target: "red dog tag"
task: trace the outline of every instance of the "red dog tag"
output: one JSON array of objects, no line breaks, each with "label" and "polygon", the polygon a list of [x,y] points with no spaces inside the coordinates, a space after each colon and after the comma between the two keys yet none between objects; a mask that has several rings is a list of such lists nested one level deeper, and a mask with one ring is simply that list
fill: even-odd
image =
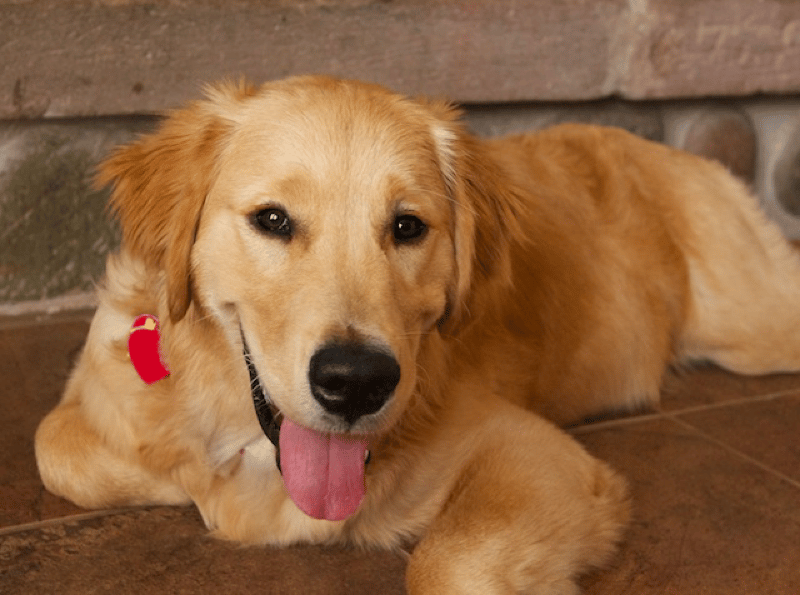
[{"label": "red dog tag", "polygon": [[169,375],[169,371],[163,362],[160,351],[160,339],[159,324],[157,318],[151,315],[142,315],[136,318],[132,326],[128,342],[128,352],[135,369],[145,383],[151,384]]}]

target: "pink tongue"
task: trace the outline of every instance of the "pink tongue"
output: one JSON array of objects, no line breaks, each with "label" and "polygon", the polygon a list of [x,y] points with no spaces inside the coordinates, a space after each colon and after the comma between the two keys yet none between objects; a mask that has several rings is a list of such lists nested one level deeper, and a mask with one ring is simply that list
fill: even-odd
[{"label": "pink tongue", "polygon": [[285,486],[293,502],[306,514],[317,519],[342,520],[353,515],[365,495],[364,472],[367,443],[365,439],[354,436],[325,434],[299,426],[285,418],[280,429],[280,464]]}]

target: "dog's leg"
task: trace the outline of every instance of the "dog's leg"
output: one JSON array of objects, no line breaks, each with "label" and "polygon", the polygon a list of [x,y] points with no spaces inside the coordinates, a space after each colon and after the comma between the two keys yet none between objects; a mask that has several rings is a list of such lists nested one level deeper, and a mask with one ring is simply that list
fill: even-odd
[{"label": "dog's leg", "polygon": [[35,441],[36,458],[42,480],[46,488],[53,493],[66,498],[82,507],[93,508],[148,504],[187,504],[191,501],[176,484],[157,476],[133,462],[112,451],[86,420],[79,402],[64,402],[46,416],[37,430]]},{"label": "dog's leg", "polygon": [[690,313],[682,340],[684,358],[691,360],[710,360],[734,372],[753,374],[800,371],[800,258],[773,223],[767,220],[745,188],[726,173],[716,170],[709,176],[708,203],[697,205],[691,215],[695,239],[685,250],[689,264],[691,300]]},{"label": "dog's leg", "polygon": [[488,419],[477,439],[481,444],[461,473],[438,515],[412,554],[406,574],[409,595],[510,595],[520,593],[571,595],[578,593],[575,581],[580,574],[590,568],[605,563],[614,550],[629,516],[629,502],[625,482],[606,465],[590,456],[573,439],[543,420],[530,414],[509,408],[502,418]]},{"label": "dog's leg", "polygon": [[[91,325],[85,346],[66,386],[62,401],[42,421],[37,431],[35,441],[36,458],[42,480],[48,490],[86,508],[149,504],[183,504],[191,501],[166,470],[160,473],[146,465],[147,444],[154,444],[158,438],[154,435],[143,437],[136,434],[134,420],[142,411],[140,406],[148,389],[125,356],[130,326],[138,313],[155,310],[147,302],[130,312],[122,310],[115,304],[127,302],[138,303],[142,301],[136,291],[143,283],[138,266],[121,253],[108,258],[106,288],[99,293],[100,304]],[[165,467],[171,456],[169,448],[161,447],[158,465]],[[148,424],[155,430],[159,424]]]}]

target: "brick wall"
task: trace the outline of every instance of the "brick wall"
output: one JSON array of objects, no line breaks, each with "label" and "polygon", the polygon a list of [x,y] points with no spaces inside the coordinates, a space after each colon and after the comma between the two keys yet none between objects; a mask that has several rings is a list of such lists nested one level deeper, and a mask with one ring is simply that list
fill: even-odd
[{"label": "brick wall", "polygon": [[90,305],[92,285],[102,273],[104,255],[118,243],[118,233],[104,215],[105,194],[92,189],[89,181],[95,164],[111,147],[155,126],[157,113],[197,96],[203,82],[243,74],[256,81],[305,72],[320,72],[376,81],[406,93],[445,96],[466,105],[469,124],[478,134],[493,135],[538,128],[560,121],[575,120],[622,126],[647,137],[718,159],[751,184],[770,214],[791,237],[800,237],[800,4],[778,0],[627,0],[502,1],[346,0],[286,2],[191,0],[152,2],[137,0],[0,0],[0,235],[0,314]]}]

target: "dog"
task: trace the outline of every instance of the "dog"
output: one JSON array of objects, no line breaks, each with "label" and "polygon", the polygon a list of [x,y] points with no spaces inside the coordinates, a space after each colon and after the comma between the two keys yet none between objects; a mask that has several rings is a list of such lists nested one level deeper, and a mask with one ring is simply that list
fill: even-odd
[{"label": "dog", "polygon": [[[481,141],[464,128],[458,110],[445,102],[406,98],[374,85],[311,75],[264,84],[222,83],[207,90],[206,98],[170,114],[158,130],[119,150],[100,167],[99,184],[113,184],[111,204],[124,232],[120,251],[110,256],[87,340],[60,402],[38,427],[35,450],[42,481],[50,491],[88,508],[149,504],[195,504],[215,536],[249,544],[342,543],[385,548],[413,547],[405,575],[409,594],[577,593],[580,573],[607,562],[623,537],[631,506],[625,481],[558,427],[607,413],[657,406],[660,385],[667,366],[706,359],[735,372],[755,374],[800,369],[800,260],[745,187],[720,165],[612,128],[564,124],[538,133]],[[145,383],[130,362],[127,343],[133,321],[146,314],[160,322],[160,354],[170,375]]]}]

